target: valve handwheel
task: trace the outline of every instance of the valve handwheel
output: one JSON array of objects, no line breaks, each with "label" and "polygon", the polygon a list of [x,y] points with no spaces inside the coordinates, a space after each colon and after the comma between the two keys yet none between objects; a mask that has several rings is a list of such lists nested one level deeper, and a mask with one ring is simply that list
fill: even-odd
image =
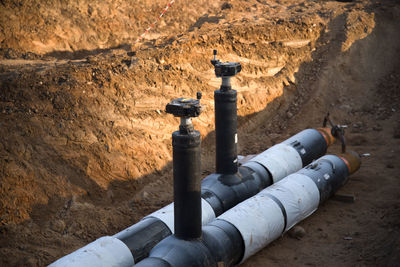
[{"label": "valve handwheel", "polygon": [[197,117],[201,114],[202,108],[200,104],[201,94],[199,91],[197,94],[197,99],[187,98],[180,98],[172,100],[171,102],[167,104],[166,108],[166,112],[175,116],[176,117],[186,117],[188,118],[193,117]]}]

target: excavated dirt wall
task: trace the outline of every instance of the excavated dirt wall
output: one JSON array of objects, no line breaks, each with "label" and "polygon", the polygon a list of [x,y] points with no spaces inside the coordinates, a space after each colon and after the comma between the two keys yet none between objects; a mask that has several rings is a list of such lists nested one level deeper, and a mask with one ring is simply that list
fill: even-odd
[{"label": "excavated dirt wall", "polygon": [[350,3],[331,1],[250,1],[195,1],[177,1],[146,39],[135,45],[135,40],[165,7],[164,1],[100,1],[95,4],[88,1],[63,2],[53,1],[25,4],[14,1],[1,1],[0,42],[1,46],[0,75],[0,246],[1,264],[8,266],[43,266],[103,235],[115,233],[132,224],[148,213],[170,202],[172,198],[171,147],[171,134],[177,127],[178,121],[163,111],[166,103],[180,96],[193,96],[201,90],[206,111],[193,121],[203,136],[203,176],[214,171],[213,92],[221,83],[214,75],[210,61],[213,49],[217,49],[220,59],[241,62],[243,70],[232,82],[238,92],[239,136],[239,152],[244,155],[257,153],[307,127],[319,127],[326,112],[330,111],[336,121],[348,125],[348,144],[359,152],[370,152],[372,157],[365,160],[362,168],[344,189],[360,198],[351,205],[330,201],[302,225],[308,234],[299,241],[286,236],[258,254],[244,265],[335,265],[380,264],[389,265],[398,261],[400,207],[397,202],[400,186],[397,173],[399,164],[400,56],[400,6],[395,2],[357,1]]}]

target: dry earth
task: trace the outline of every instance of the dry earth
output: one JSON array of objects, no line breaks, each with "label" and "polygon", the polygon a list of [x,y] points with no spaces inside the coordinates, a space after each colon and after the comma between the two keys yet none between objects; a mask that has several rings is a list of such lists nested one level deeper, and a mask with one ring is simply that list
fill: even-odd
[{"label": "dry earth", "polygon": [[[210,62],[212,49],[218,49],[220,59],[242,62],[243,72],[234,79],[234,87],[238,90],[239,138],[239,154],[255,154],[307,127],[319,127],[326,112],[330,111],[335,121],[349,126],[346,133],[349,148],[371,155],[340,193],[356,195],[356,201],[350,204],[331,200],[321,206],[317,212],[300,224],[307,234],[299,240],[285,235],[247,261],[243,266],[338,266],[398,266],[400,262],[400,155],[400,5],[394,1],[356,1],[348,2],[328,1],[256,0],[238,1],[177,1],[150,34],[137,45],[135,41],[163,10],[168,1],[35,1],[28,3],[4,0],[0,5],[0,266],[43,266],[101,236],[113,234],[136,222],[145,215],[169,203],[172,199],[171,142],[170,135],[177,127],[178,121],[162,111],[171,98],[194,95],[201,90],[207,110],[194,123],[203,135],[203,176],[214,171],[213,92],[220,83],[214,76]],[[333,146],[329,153],[339,152],[339,146]]]}]

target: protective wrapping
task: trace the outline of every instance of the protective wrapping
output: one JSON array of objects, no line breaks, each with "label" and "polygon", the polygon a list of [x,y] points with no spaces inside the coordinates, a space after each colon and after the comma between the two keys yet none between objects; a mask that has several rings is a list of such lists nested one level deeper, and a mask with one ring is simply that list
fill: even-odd
[{"label": "protective wrapping", "polygon": [[134,265],[134,260],[132,255],[129,249],[123,242],[116,238],[108,236],[100,238],[93,242],[60,259],[53,263],[48,266],[53,267],[84,267],[88,266],[105,267],[130,267]]},{"label": "protective wrapping", "polygon": [[281,143],[274,146],[258,155],[250,160],[257,162],[265,167],[271,174],[274,184],[280,180],[288,175],[301,169],[303,166],[302,160],[298,152],[292,146],[285,144]]},{"label": "protective wrapping", "polygon": [[315,183],[308,176],[296,173],[290,175],[278,183],[271,186],[267,189],[260,192],[259,195],[265,195],[270,194],[280,201],[283,206],[286,213],[287,219],[286,227],[284,231],[286,231],[293,227],[295,224],[312,214],[318,207],[320,199],[320,193]]},{"label": "protective wrapping", "polygon": [[288,230],[297,223],[312,214],[317,208],[319,204],[320,196],[318,188],[311,178],[300,174],[292,174],[275,184],[265,189],[253,197],[239,204],[217,218],[226,221],[234,225],[240,232],[244,241],[245,247],[245,252],[242,261],[248,258],[277,238],[284,232]]},{"label": "protective wrapping", "polygon": [[245,245],[245,249],[244,256],[242,260],[243,261],[254,254],[281,235],[284,229],[284,217],[281,209],[277,203],[268,196],[257,194],[257,195],[239,204],[218,217],[218,218],[226,221],[234,225],[241,234]]}]

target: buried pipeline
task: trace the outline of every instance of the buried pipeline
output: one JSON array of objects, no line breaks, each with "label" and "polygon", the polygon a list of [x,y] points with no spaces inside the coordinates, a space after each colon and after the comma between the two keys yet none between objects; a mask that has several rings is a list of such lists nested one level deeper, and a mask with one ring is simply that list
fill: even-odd
[{"label": "buried pipeline", "polygon": [[[331,125],[334,128],[306,129],[279,144],[275,145],[239,166],[237,154],[237,92],[231,88],[230,79],[241,70],[241,63],[221,62],[215,58],[216,52],[214,50],[214,59],[210,62],[214,65],[216,76],[222,78],[222,84],[219,90],[214,91],[215,107],[216,157],[216,173],[211,174],[203,179],[188,179],[193,175],[199,175],[201,162],[200,157],[200,135],[193,128],[190,118],[199,116],[202,109],[200,102],[201,93],[197,93],[197,99],[183,98],[174,100],[166,106],[166,111],[181,119],[179,130],[173,133],[174,192],[174,202],[159,210],[145,217],[141,221],[114,235],[102,237],[53,263],[49,266],[131,266],[149,256],[150,251],[161,241],[170,235],[175,234],[172,238],[185,239],[197,239],[202,236],[207,240],[207,231],[215,232],[218,227],[237,234],[240,230],[227,220],[216,219],[219,215],[226,216],[226,212],[245,200],[255,195],[265,188],[280,181],[285,177],[299,170],[325,154],[329,145],[333,143],[338,131],[333,131],[337,126]],[[195,192],[189,188],[201,187],[197,193],[186,193]],[[186,175],[180,175],[174,176],[182,171]],[[220,224],[228,225],[223,228]],[[207,228],[201,227],[208,224]]]}]

